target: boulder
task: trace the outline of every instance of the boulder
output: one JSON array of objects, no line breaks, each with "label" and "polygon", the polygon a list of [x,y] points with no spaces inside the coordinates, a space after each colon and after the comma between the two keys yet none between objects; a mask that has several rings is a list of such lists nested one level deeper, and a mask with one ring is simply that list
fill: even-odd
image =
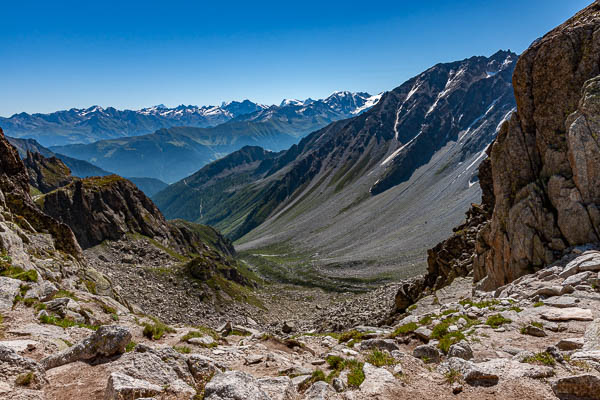
[{"label": "boulder", "polygon": [[542,328],[532,325],[528,325],[524,327],[523,328],[521,332],[524,334],[537,337],[543,337],[547,336],[545,332]]},{"label": "boulder", "polygon": [[43,368],[38,362],[20,355],[14,350],[6,346],[0,345],[0,382],[14,382],[16,377],[23,374],[32,373],[33,377],[30,387],[39,389],[43,384],[47,383],[45,376],[45,372]]},{"label": "boulder", "polygon": [[551,307],[561,308],[565,308],[576,307],[580,300],[574,297],[570,296],[559,296],[561,297],[556,297],[546,300],[544,300],[544,304]]},{"label": "boulder", "polygon": [[427,362],[432,362],[436,363],[440,361],[440,353],[437,348],[431,345],[421,345],[416,347],[413,351],[413,356],[420,359],[424,360]]},{"label": "boulder", "polygon": [[364,340],[360,343],[360,347],[362,351],[374,349],[386,350],[390,352],[401,349],[399,347],[394,340],[390,339],[367,339],[369,340]]},{"label": "boulder", "polygon": [[590,271],[585,271],[576,274],[567,278],[562,282],[562,286],[570,285],[573,286],[577,286],[585,282],[589,279],[594,275],[594,273]]},{"label": "boulder", "polygon": [[594,319],[591,310],[574,307],[568,307],[570,308],[554,309],[550,309],[545,311],[541,314],[541,318],[551,321],[567,321],[571,320],[584,321],[591,321]]},{"label": "boulder", "polygon": [[297,400],[298,394],[296,388],[289,377],[268,377],[264,378],[258,379],[258,384],[263,391],[273,400]]},{"label": "boulder", "polygon": [[22,283],[22,281],[6,277],[0,277],[0,311],[8,311],[12,309],[14,299],[19,293],[20,286]]},{"label": "boulder", "polygon": [[461,342],[451,345],[448,351],[448,357],[455,357],[467,360],[473,359],[473,352],[469,344],[464,340],[459,341]]},{"label": "boulder", "polygon": [[124,374],[113,372],[109,378],[107,387],[105,393],[105,400],[133,400],[156,395],[164,391],[161,387],[140,379],[136,379]]},{"label": "boulder", "polygon": [[379,368],[374,366],[369,363],[365,363],[363,369],[365,379],[360,386],[360,391],[370,396],[374,396],[383,394],[387,386],[395,382],[395,377],[387,370],[383,368]]},{"label": "boulder", "polygon": [[584,342],[583,338],[568,338],[564,339],[561,339],[556,345],[557,348],[563,351],[569,351],[581,349],[583,346]]},{"label": "boulder", "polygon": [[303,398],[306,400],[332,400],[336,396],[336,392],[334,388],[330,385],[322,381],[315,382],[305,393]]},{"label": "boulder", "polygon": [[582,374],[558,379],[552,382],[552,390],[557,397],[562,400],[575,400],[579,399],[586,400],[600,400],[600,377],[589,374]]},{"label": "boulder", "polygon": [[214,376],[212,380],[205,386],[205,400],[271,400],[267,393],[261,388],[257,380],[249,374],[238,371],[227,371],[229,372],[220,373]]},{"label": "boulder", "polygon": [[187,360],[189,370],[193,377],[196,382],[206,382],[211,377],[218,373],[222,372],[225,368],[217,363],[212,359],[208,357],[204,356],[200,354],[190,354]]},{"label": "boulder", "polygon": [[110,356],[116,354],[123,353],[127,344],[131,341],[131,334],[127,328],[120,326],[115,325],[111,326],[102,326],[90,336],[79,343],[69,348],[62,352],[46,357],[40,361],[46,370],[80,360],[89,360],[99,356]]}]

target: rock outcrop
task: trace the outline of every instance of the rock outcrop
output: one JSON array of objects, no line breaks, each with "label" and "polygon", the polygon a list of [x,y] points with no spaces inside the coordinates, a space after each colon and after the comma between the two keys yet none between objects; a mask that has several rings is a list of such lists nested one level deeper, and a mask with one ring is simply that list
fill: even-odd
[{"label": "rock outcrop", "polygon": [[[30,232],[40,232],[51,233],[55,248],[80,259],[82,256],[81,249],[73,233],[69,227],[40,211],[31,198],[29,188],[29,177],[27,171],[16,150],[6,139],[0,128],[0,208],[6,209],[12,216],[4,216],[11,219],[16,218],[15,222],[23,229]],[[10,246],[6,243],[0,243],[0,247],[5,249]]]},{"label": "rock outcrop", "polygon": [[194,224],[170,224],[150,199],[130,181],[116,175],[80,179],[76,178],[69,184],[40,197],[36,201],[43,211],[68,225],[74,232],[80,245],[84,248],[94,247],[106,240],[118,240],[128,234],[140,234],[154,240],[163,246],[173,249],[182,254],[194,253],[201,254],[208,248],[199,232],[191,230],[188,226]]},{"label": "rock outcrop", "polygon": [[534,43],[519,59],[512,79],[518,108],[509,121],[504,123],[491,149],[490,158],[495,204],[491,221],[482,230],[474,263],[474,276],[482,289],[491,289],[505,284],[527,273],[551,263],[561,256],[563,251],[571,246],[600,241],[600,149],[598,140],[600,107],[600,63],[597,56],[600,52],[600,3],[594,3]]},{"label": "rock outcrop", "polygon": [[24,163],[28,172],[30,185],[37,189],[42,193],[46,193],[68,184],[73,180],[70,169],[59,159],[56,157],[47,158],[39,153],[33,153],[28,151]]}]

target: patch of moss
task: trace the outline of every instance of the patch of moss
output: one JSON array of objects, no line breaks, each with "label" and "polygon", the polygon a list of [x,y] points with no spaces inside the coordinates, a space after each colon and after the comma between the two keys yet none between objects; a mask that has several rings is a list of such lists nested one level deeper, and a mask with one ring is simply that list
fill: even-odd
[{"label": "patch of moss", "polygon": [[533,307],[537,307],[535,308],[543,306],[545,304],[541,301],[539,301],[535,303],[534,302]]},{"label": "patch of moss", "polygon": [[66,298],[64,297],[70,298],[76,301],[79,301],[79,299],[74,293],[67,290],[60,289],[53,297],[53,299],[62,298]]}]

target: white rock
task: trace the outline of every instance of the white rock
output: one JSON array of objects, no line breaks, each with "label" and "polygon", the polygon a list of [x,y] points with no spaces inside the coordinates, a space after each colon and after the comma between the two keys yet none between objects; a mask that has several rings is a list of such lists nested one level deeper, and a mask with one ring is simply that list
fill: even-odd
[{"label": "white rock", "polygon": [[156,395],[162,392],[162,388],[160,386],[152,384],[146,381],[134,378],[117,372],[112,372],[109,378],[105,394],[105,399],[110,400],[133,399],[143,397],[147,397]]},{"label": "white rock", "polygon": [[392,373],[383,368],[377,368],[369,363],[365,363],[363,369],[365,379],[360,386],[360,391],[369,395],[375,395],[382,394],[388,386],[395,382],[395,378]]},{"label": "white rock", "polygon": [[570,320],[587,321],[591,321],[594,319],[591,310],[575,307],[566,308],[558,309],[555,308],[546,310],[541,314],[541,318],[551,321],[566,321]]}]

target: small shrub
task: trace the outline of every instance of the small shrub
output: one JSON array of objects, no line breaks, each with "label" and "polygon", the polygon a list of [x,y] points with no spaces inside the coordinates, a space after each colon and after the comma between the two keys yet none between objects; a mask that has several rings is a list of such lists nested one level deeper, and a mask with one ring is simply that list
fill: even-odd
[{"label": "small shrub", "polygon": [[172,333],[176,331],[169,326],[165,324],[156,318],[151,318],[153,321],[153,323],[145,323],[144,326],[143,335],[148,338],[154,340],[158,340],[162,338],[165,333]]},{"label": "small shrub", "polygon": [[387,366],[396,364],[396,360],[392,356],[385,352],[378,350],[373,350],[366,358],[367,362],[377,367]]},{"label": "small shrub", "polygon": [[454,369],[450,369],[445,375],[445,379],[446,383],[451,384],[455,383],[456,382],[460,382],[462,379],[462,375],[459,371]]},{"label": "small shrub", "polygon": [[33,372],[27,372],[29,373],[24,373],[17,376],[15,380],[15,383],[19,386],[28,386],[33,382],[34,376]]},{"label": "small shrub", "polygon": [[126,352],[130,352],[134,349],[137,344],[136,342],[132,341],[131,341],[126,345],[125,350]]},{"label": "small shrub", "polygon": [[492,327],[493,328],[498,328],[504,324],[513,322],[511,320],[507,318],[506,318],[499,314],[496,314],[491,316],[486,320],[486,324]]},{"label": "small shrub", "polygon": [[555,361],[553,357],[547,352],[539,352],[541,353],[536,353],[534,356],[528,357],[523,360],[523,362],[527,363],[536,364],[541,364],[549,366],[553,366],[555,365]]}]

